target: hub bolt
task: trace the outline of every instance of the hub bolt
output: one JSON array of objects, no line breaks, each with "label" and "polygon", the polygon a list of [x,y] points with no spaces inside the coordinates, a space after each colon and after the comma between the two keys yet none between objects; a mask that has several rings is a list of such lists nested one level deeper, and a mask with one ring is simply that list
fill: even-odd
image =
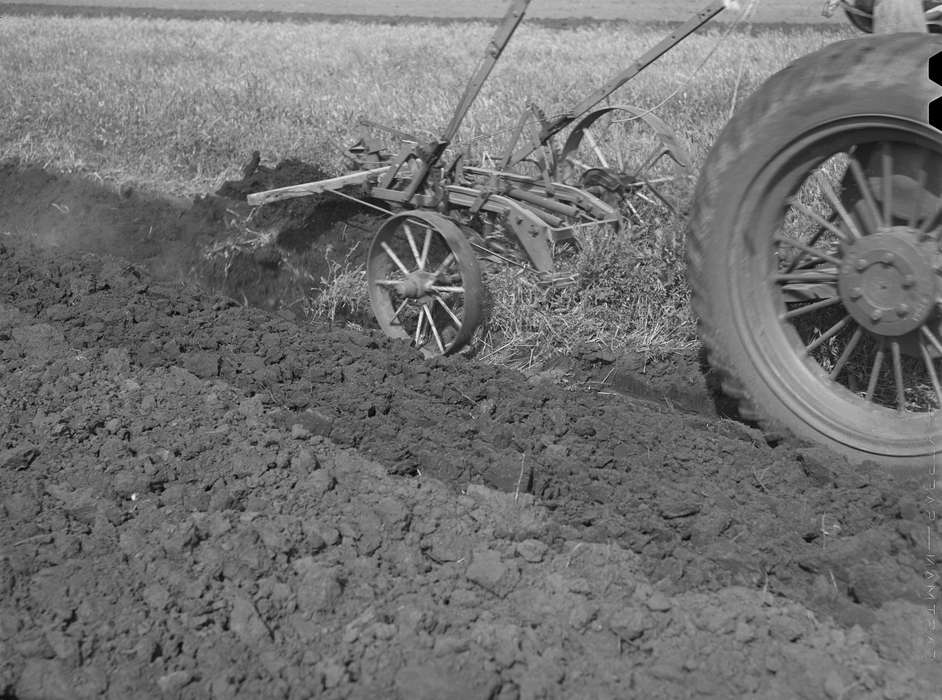
[{"label": "hub bolt", "polygon": [[853,299],[859,299],[863,293],[861,287],[854,287],[850,292],[850,297]]},{"label": "hub bolt", "polygon": [[858,258],[855,264],[856,269],[861,272],[865,270],[867,266],[867,261],[863,258]]},{"label": "hub bolt", "polygon": [[887,252],[882,256],[882,261],[884,264],[891,265],[896,261],[896,256],[891,252]]},{"label": "hub bolt", "polygon": [[907,304],[903,303],[896,307],[896,312],[900,317],[904,317],[910,312],[910,308]]},{"label": "hub bolt", "polygon": [[915,285],[915,277],[911,274],[907,274],[902,281],[902,286],[905,288],[910,288]]},{"label": "hub bolt", "polygon": [[883,317],[883,313],[881,309],[874,309],[870,314],[871,320],[875,322],[879,321]]}]

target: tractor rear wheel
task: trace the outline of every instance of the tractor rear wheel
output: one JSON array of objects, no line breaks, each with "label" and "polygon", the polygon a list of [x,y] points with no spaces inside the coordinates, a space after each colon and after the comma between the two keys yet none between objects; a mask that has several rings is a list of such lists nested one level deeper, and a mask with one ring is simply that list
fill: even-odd
[{"label": "tractor rear wheel", "polygon": [[693,305],[708,358],[726,393],[738,402],[741,417],[830,447],[856,462],[871,460],[899,472],[926,469],[942,455],[942,134],[927,123],[927,104],[942,93],[927,77],[928,59],[942,50],[942,38],[926,34],[894,34],[841,41],[797,61],[775,75],[744,103],[719,136],[701,173],[687,230],[687,259]]}]

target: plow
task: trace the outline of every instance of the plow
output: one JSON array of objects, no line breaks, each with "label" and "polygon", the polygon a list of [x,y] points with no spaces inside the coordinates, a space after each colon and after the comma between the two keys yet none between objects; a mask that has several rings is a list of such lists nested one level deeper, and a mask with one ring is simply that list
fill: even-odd
[{"label": "plow", "polygon": [[[942,94],[926,73],[930,57],[942,51],[939,3],[932,0],[914,9],[919,32],[893,33],[850,39],[827,46],[774,74],[739,107],[721,133],[703,165],[690,206],[680,203],[693,163],[682,141],[650,110],[609,100],[616,91],[728,7],[723,0],[709,3],[622,70],[563,113],[547,116],[537,104],[524,104],[501,152],[475,159],[455,142],[462,122],[524,16],[530,0],[513,0],[440,136],[429,139],[362,119],[360,137],[346,151],[351,170],[341,176],[249,194],[253,206],[322,193],[353,198],[388,215],[373,237],[366,264],[370,302],[379,327],[390,337],[407,341],[427,356],[452,355],[472,346],[487,309],[482,264],[508,264],[531,270],[543,286],[574,284],[574,276],[557,265],[557,252],[604,227],[629,228],[658,208],[678,222],[684,217],[687,271],[693,309],[715,383],[737,403],[740,417],[831,448],[857,462],[871,460],[900,472],[935,468],[942,444],[942,134],[928,122],[928,104]],[[874,2],[827,0],[825,15],[841,8],[855,27],[874,31]],[[919,0],[881,0],[901,7]]]},{"label": "plow", "polygon": [[[483,293],[479,257],[534,269],[543,285],[573,284],[573,276],[556,268],[553,251],[559,245],[578,244],[580,234],[600,226],[623,227],[625,216],[641,220],[635,202],[656,203],[677,214],[675,191],[691,167],[686,148],[662,119],[647,110],[627,104],[599,105],[634,77],[725,8],[722,1],[710,4],[565,113],[548,118],[536,103],[524,105],[505,150],[485,163],[470,162],[467,153],[453,152],[452,146],[464,118],[522,19],[531,0],[513,0],[441,136],[430,141],[362,119],[363,137],[346,150],[354,172],[338,177],[251,194],[247,202],[256,205],[327,192],[342,194],[355,190],[364,201],[374,201],[395,212],[379,229],[369,250],[367,268],[371,305],[380,327],[390,337],[408,339],[426,355],[453,354],[468,346],[483,317]],[[390,138],[372,138],[369,133],[377,130],[402,142],[396,151],[385,147]]]}]

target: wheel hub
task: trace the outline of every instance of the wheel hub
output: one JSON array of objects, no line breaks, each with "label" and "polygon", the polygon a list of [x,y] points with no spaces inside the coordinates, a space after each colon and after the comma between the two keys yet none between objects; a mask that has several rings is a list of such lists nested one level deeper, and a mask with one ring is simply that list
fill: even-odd
[{"label": "wheel hub", "polygon": [[916,329],[927,319],[935,304],[937,278],[931,263],[931,252],[918,244],[916,230],[901,225],[859,239],[846,249],[840,272],[838,287],[841,298],[850,315],[865,329],[882,336],[900,336]]},{"label": "wheel hub", "polygon": [[435,275],[427,271],[414,271],[400,281],[397,290],[400,295],[407,298],[418,299],[427,295],[431,286],[435,281]]}]

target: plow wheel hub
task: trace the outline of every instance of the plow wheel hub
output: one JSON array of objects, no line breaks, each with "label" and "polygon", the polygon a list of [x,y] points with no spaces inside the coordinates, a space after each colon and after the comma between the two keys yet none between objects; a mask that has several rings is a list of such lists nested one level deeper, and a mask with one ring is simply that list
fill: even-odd
[{"label": "plow wheel hub", "polygon": [[433,273],[426,271],[414,271],[403,279],[399,284],[397,291],[404,297],[412,299],[419,299],[426,296],[430,290],[430,286],[434,284],[436,277]]},{"label": "plow wheel hub", "polygon": [[901,336],[920,327],[932,311],[936,296],[937,278],[931,262],[933,252],[917,244],[917,232],[904,225],[858,239],[846,249],[839,277],[838,289],[843,302],[851,316],[862,326],[873,333],[885,336]]}]

